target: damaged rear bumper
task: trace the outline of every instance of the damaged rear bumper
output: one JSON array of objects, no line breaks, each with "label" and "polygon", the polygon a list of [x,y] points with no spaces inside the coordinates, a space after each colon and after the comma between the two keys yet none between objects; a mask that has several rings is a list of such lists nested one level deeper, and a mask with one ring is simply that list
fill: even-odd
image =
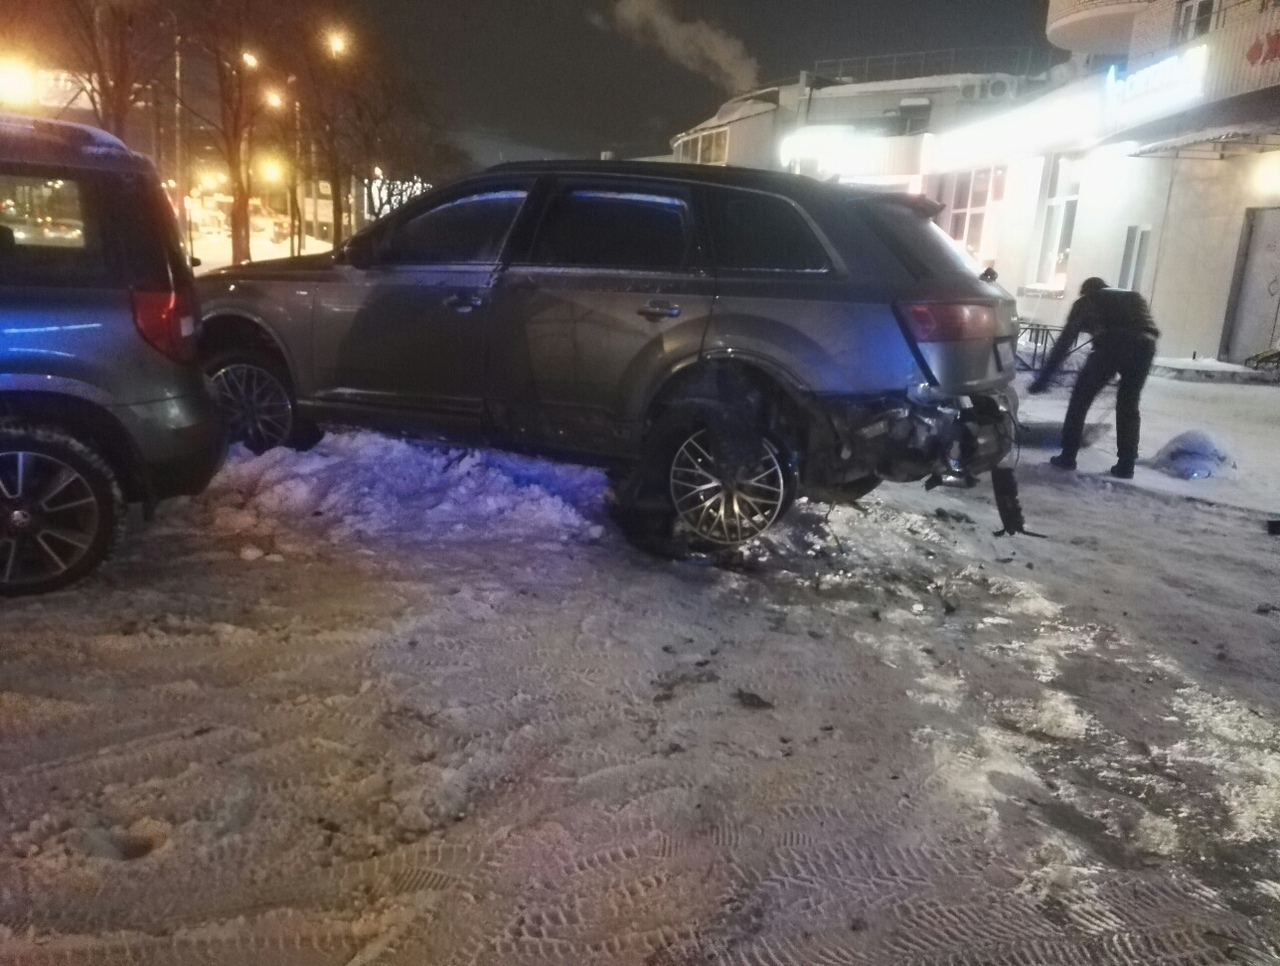
[{"label": "damaged rear bumper", "polygon": [[806,489],[837,497],[841,488],[872,476],[897,483],[930,480],[933,484],[971,486],[977,477],[996,468],[1014,448],[1017,400],[1012,390],[960,397],[942,397],[925,386],[904,395],[874,399],[824,396],[812,398],[813,420],[804,483]]}]

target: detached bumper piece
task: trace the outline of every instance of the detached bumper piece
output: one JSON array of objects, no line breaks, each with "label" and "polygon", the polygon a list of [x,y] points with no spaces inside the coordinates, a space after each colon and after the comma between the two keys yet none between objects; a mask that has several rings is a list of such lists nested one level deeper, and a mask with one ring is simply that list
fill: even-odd
[{"label": "detached bumper piece", "polygon": [[893,482],[928,481],[929,486],[972,487],[979,476],[996,468],[1014,447],[1014,418],[1007,400],[1000,394],[941,399],[913,398],[865,402],[823,400],[821,404],[835,436],[834,445],[821,445],[822,452],[811,452],[809,482],[823,489],[837,489],[853,481],[870,476]]}]

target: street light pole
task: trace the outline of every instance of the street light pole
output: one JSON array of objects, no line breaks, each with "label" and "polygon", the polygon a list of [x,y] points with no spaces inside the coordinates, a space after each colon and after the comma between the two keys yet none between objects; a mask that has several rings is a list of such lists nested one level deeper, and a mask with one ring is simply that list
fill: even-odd
[{"label": "street light pole", "polygon": [[186,114],[183,103],[183,74],[182,39],[175,14],[174,24],[174,178],[189,250],[193,249],[194,242],[189,204],[190,192],[188,165],[186,154]]}]

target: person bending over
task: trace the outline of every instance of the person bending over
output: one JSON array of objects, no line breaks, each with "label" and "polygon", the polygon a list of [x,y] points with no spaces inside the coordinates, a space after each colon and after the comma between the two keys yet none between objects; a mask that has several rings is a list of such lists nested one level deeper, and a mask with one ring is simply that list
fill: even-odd
[{"label": "person bending over", "polygon": [[1110,472],[1117,478],[1132,479],[1138,454],[1141,424],[1140,398],[1154,360],[1159,335],[1146,300],[1136,292],[1110,288],[1104,280],[1094,277],[1083,282],[1080,298],[1073,305],[1063,332],[1057,340],[1042,370],[1028,390],[1033,396],[1044,392],[1082,332],[1092,334],[1092,350],[1075,383],[1062,431],[1062,453],[1049,461],[1062,470],[1075,470],[1088,412],[1099,393],[1116,377],[1120,376],[1116,405],[1118,461]]}]

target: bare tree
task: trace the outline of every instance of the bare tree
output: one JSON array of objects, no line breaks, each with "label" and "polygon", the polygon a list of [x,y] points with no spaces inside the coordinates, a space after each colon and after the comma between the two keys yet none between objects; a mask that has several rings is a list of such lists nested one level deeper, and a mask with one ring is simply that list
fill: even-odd
[{"label": "bare tree", "polygon": [[205,122],[214,133],[228,170],[228,186],[232,199],[230,223],[233,261],[240,262],[250,259],[252,174],[251,167],[254,131],[265,108],[266,76],[272,65],[272,52],[283,45],[302,19],[306,0],[176,0],[181,30],[186,39],[205,54],[201,67],[208,84],[193,83],[184,94],[184,103],[190,113]]},{"label": "bare tree", "polygon": [[471,166],[469,157],[452,145],[444,126],[426,91],[405,73],[397,69],[389,56],[365,57],[361,67],[361,84],[342,86],[341,95],[335,102],[336,113],[332,126],[334,149],[345,172],[363,186],[367,209],[377,218],[442,180],[455,176]]},{"label": "bare tree", "polygon": [[73,62],[72,66],[92,106],[100,126],[119,137],[126,137],[130,112],[155,90],[155,83],[172,54],[174,18],[161,0],[56,0],[55,11]]}]

